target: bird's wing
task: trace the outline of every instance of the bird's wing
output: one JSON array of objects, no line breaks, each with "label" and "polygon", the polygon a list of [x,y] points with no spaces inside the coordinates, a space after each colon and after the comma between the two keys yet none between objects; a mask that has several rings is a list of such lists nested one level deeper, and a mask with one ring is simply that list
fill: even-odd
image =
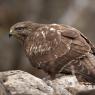
[{"label": "bird's wing", "polygon": [[[72,43],[70,45],[70,49],[68,54],[63,58],[67,57],[68,59],[69,60],[74,59],[71,61],[68,61],[70,62],[64,65],[63,64],[61,65],[61,68],[59,72],[74,72],[79,80],[83,81],[85,80],[92,83],[95,83],[95,63],[94,65],[95,58],[93,54],[90,54],[92,53],[90,52],[95,53],[95,48],[94,46],[89,39],[86,38],[82,33],[75,29],[70,27],[69,28],[67,27],[62,30],[61,31],[61,35],[64,37],[69,38],[67,39],[72,40]],[[62,68],[62,65],[64,66]],[[82,80],[80,78],[81,76]]]},{"label": "bird's wing", "polygon": [[69,38],[74,39],[80,36],[79,32],[76,31],[71,29],[66,28],[66,29],[63,30],[62,35]]},{"label": "bird's wing", "polygon": [[91,46],[92,48],[91,44],[92,45],[90,41],[83,35],[82,34],[81,32],[74,28],[70,27],[66,27],[63,31],[62,34],[63,36],[68,38],[71,39],[72,39],[72,43],[71,47],[80,52],[81,53],[86,53],[91,51]]},{"label": "bird's wing", "polygon": [[79,34],[83,37],[90,46],[93,54],[95,55],[95,47],[93,43],[88,39],[87,39],[86,35],[85,37],[83,33]]},{"label": "bird's wing", "polygon": [[[65,27],[62,31],[61,29],[61,34],[63,38],[68,38],[69,41],[71,41],[71,45],[70,43],[69,48],[70,48],[68,52],[64,57],[64,60],[65,62],[70,62],[72,60],[76,60],[81,58],[87,54],[85,53],[89,53],[91,51],[91,47],[90,46],[84,38],[82,37],[80,32],[74,28],[70,27]],[[66,64],[65,68],[66,67],[71,66],[72,62],[71,64]],[[65,57],[66,58],[68,59],[65,61]],[[67,43],[66,43],[64,44],[69,44]],[[64,43],[64,40],[63,41]]]}]

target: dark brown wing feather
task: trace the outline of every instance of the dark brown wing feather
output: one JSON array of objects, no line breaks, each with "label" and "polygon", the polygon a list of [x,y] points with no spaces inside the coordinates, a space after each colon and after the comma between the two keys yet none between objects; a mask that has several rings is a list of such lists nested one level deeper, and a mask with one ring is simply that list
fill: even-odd
[{"label": "dark brown wing feather", "polygon": [[73,39],[77,38],[78,36],[79,38],[79,33],[73,30],[68,29],[64,29],[66,30],[63,30],[62,35],[63,36]]},{"label": "dark brown wing feather", "polygon": [[90,46],[93,54],[95,55],[95,47],[93,43],[92,45],[92,43],[87,37],[82,34],[84,33],[81,33],[81,35],[86,41]]},{"label": "dark brown wing feather", "polygon": [[[80,32],[77,30],[73,28],[69,27],[69,28],[64,29],[62,33],[62,36],[69,38],[69,40],[73,40],[72,41],[71,47],[76,49],[76,51],[80,50],[80,53],[83,54],[84,54],[91,51],[91,48],[88,42],[82,37]],[[80,56],[81,56],[81,55],[80,54]]]}]

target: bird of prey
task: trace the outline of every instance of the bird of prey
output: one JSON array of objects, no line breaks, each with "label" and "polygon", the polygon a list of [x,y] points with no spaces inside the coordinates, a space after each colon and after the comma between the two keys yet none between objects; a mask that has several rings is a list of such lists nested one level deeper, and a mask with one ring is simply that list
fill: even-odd
[{"label": "bird of prey", "polygon": [[25,22],[21,22],[17,23],[10,28],[10,31],[9,36],[13,36],[17,39],[19,40],[19,41],[22,45],[25,51],[26,56],[28,57],[33,67],[44,70],[46,72],[50,75],[53,80],[56,76],[56,74],[62,73],[66,74],[70,74],[74,73],[80,81],[81,80],[94,83],[95,83],[95,56],[94,58],[95,50],[94,46],[91,42],[91,41],[86,38],[81,32],[74,28],[73,27],[61,24],[43,24],[33,23],[30,21],[23,21]]}]

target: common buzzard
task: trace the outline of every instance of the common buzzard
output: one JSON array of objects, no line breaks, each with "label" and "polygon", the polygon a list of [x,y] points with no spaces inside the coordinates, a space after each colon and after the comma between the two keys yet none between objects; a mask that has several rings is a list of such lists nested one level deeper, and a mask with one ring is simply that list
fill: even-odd
[{"label": "common buzzard", "polygon": [[95,56],[94,58],[95,50],[94,45],[79,31],[76,29],[72,27],[61,24],[43,24],[33,23],[30,21],[26,21],[24,22],[20,22],[12,26],[10,30],[10,36],[13,36],[19,40],[23,47],[25,51],[26,56],[28,57],[33,67],[44,70],[46,72],[50,75],[53,80],[58,73],[70,74],[75,73],[75,74],[79,80],[81,79],[90,82],[95,83]]}]

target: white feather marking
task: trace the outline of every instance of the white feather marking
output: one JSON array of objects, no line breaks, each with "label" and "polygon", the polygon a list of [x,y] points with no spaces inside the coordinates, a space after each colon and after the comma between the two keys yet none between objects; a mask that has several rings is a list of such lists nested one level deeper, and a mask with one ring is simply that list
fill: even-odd
[{"label": "white feather marking", "polygon": [[27,47],[26,50],[27,54],[29,51],[29,49]]},{"label": "white feather marking", "polygon": [[37,50],[37,46],[33,48],[35,49],[36,50]]},{"label": "white feather marking", "polygon": [[44,31],[41,32],[44,38],[46,38]]},{"label": "white feather marking", "polygon": [[58,42],[56,38],[55,37],[54,42],[57,46]]},{"label": "white feather marking", "polygon": [[38,50],[38,52],[41,52],[41,47],[43,46],[39,45]]},{"label": "white feather marking", "polygon": [[39,45],[39,49],[41,49],[42,45]]},{"label": "white feather marking", "polygon": [[36,33],[37,38],[39,35],[39,33]]},{"label": "white feather marking", "polygon": [[11,33],[14,31],[11,29],[10,32]]},{"label": "white feather marking", "polygon": [[30,51],[29,49],[30,53],[32,49],[33,48],[31,44]]},{"label": "white feather marking", "polygon": [[57,31],[57,34],[60,35],[61,35],[60,31]]},{"label": "white feather marking", "polygon": [[55,37],[54,41],[56,42],[57,41]]},{"label": "white feather marking", "polygon": [[55,58],[59,58],[57,57],[59,56],[55,55],[54,54]]},{"label": "white feather marking", "polygon": [[50,32],[51,31],[55,32],[55,29],[54,28],[50,28]]},{"label": "white feather marking", "polygon": [[32,44],[31,47],[26,49],[26,52],[30,53],[28,54],[31,55],[32,51],[31,53],[33,46],[32,48]]},{"label": "white feather marking", "polygon": [[48,47],[48,50],[52,49],[50,48],[52,47]]},{"label": "white feather marking", "polygon": [[70,46],[68,45],[67,46],[67,47],[70,51]]}]

